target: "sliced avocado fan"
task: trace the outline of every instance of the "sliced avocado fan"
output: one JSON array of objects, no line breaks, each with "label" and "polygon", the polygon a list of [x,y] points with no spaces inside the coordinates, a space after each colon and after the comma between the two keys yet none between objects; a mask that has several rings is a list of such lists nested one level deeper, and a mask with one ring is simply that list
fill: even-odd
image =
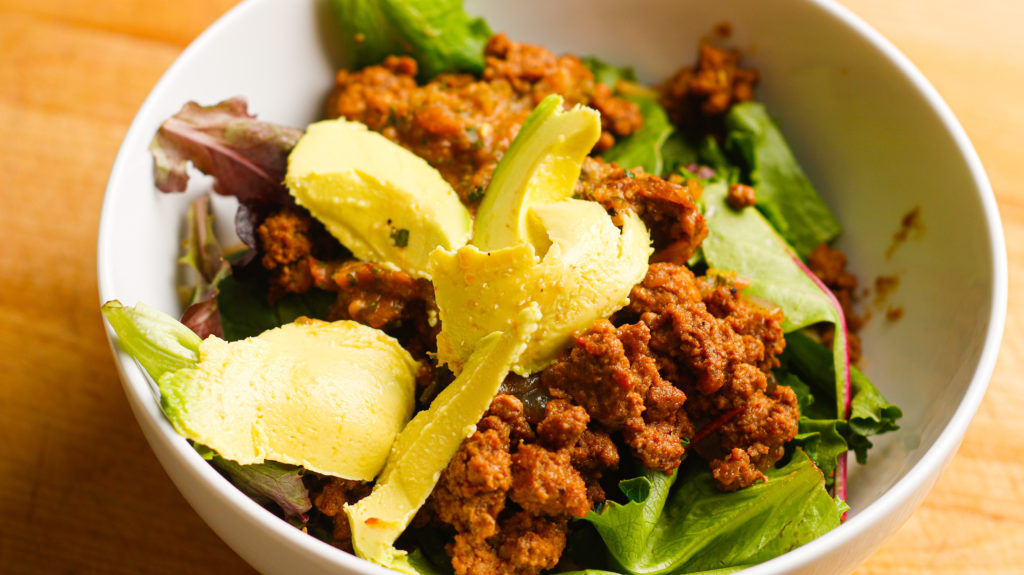
[{"label": "sliced avocado fan", "polygon": [[473,242],[456,250],[436,249],[428,259],[442,326],[438,338],[438,359],[458,375],[480,337],[508,326],[521,308],[532,302],[538,304],[544,318],[525,351],[512,369],[523,376],[548,366],[576,331],[585,329],[595,320],[610,315],[627,303],[631,288],[643,278],[651,251],[648,229],[634,212],[625,213],[623,229],[617,228],[603,207],[595,202],[571,198],[583,161],[600,135],[600,114],[581,105],[563,112],[561,96],[551,95],[534,110],[499,163],[477,215]]},{"label": "sliced avocado fan", "polygon": [[396,340],[380,331],[352,321],[325,322],[305,319],[264,332],[256,337],[229,343],[212,336],[202,341],[189,329],[171,317],[143,304],[130,309],[115,301],[106,303],[101,309],[117,334],[120,346],[136,359],[159,386],[161,407],[176,430],[183,436],[216,452],[221,457],[245,465],[274,461],[301,466],[317,473],[362,481],[370,481],[382,470],[395,437],[411,417],[418,365]]}]

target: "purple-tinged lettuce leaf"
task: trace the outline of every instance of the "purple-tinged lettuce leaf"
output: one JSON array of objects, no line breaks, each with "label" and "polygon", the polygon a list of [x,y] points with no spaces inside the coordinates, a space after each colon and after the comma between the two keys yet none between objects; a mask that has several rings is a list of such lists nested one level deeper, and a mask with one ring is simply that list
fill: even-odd
[{"label": "purple-tinged lettuce leaf", "polygon": [[[848,343],[847,326],[841,304],[830,289],[807,267],[796,253],[792,251],[792,259],[799,268],[828,298],[835,311],[833,347],[833,354],[838,394],[837,401],[837,411],[841,419],[848,420],[850,416],[851,404],[851,368]],[[837,498],[845,502],[847,491],[847,452],[838,455],[834,477],[834,490]]]},{"label": "purple-tinged lettuce leaf", "polygon": [[312,506],[308,490],[302,479],[303,471],[301,467],[269,461],[261,464],[242,465],[215,455],[209,461],[240,490],[258,503],[266,507],[272,505],[281,509],[285,519],[298,519],[303,525],[308,518],[307,514]]},{"label": "purple-tinged lettuce leaf", "polygon": [[224,338],[216,290],[208,298],[190,304],[183,313],[180,321],[199,336],[204,339],[212,335],[222,339]]},{"label": "purple-tinged lettuce leaf", "polygon": [[593,524],[605,543],[616,571],[633,575],[650,575],[696,573],[725,573],[770,559],[808,542],[838,526],[843,508],[825,491],[822,473],[801,450],[796,450],[787,466],[767,471],[768,480],[738,491],[726,493],[719,492],[702,461],[689,462],[672,475],[648,471],[641,476],[623,482],[622,489],[631,499],[625,505],[609,502],[598,512],[592,512],[582,519]]},{"label": "purple-tinged lettuce leaf", "polygon": [[182,316],[181,321],[203,339],[212,334],[223,339],[223,331],[217,304],[218,284],[231,273],[230,264],[225,260],[222,249],[213,232],[213,223],[214,217],[210,209],[209,196],[203,195],[190,204],[187,216],[188,228],[184,244],[185,252],[178,262],[195,270],[196,280],[189,303]]},{"label": "purple-tinged lettuce leaf", "polygon": [[202,172],[214,178],[214,192],[236,197],[240,204],[235,223],[238,236],[250,248],[249,252],[233,262],[236,269],[243,267],[253,259],[257,245],[255,229],[271,210],[293,203],[291,197],[283,184],[287,169],[287,156],[303,132],[291,127],[260,121],[248,113],[246,101],[241,98],[234,98],[209,106],[201,106],[193,102],[186,103],[180,111],[163,123],[152,140],[149,148],[154,160],[154,180],[157,188],[164,192],[182,192],[187,188],[189,163]]},{"label": "purple-tinged lettuce leaf", "polygon": [[209,106],[201,106],[193,102],[186,103],[180,111],[162,124],[149,146],[154,159],[154,178],[157,188],[164,192],[184,192],[188,181],[187,165],[190,161],[198,170],[215,178],[214,190],[220,194],[234,196],[246,204],[281,204],[288,196],[282,183],[287,169],[287,155],[303,132],[294,128],[260,121],[248,113],[246,101],[241,98],[234,98]]}]

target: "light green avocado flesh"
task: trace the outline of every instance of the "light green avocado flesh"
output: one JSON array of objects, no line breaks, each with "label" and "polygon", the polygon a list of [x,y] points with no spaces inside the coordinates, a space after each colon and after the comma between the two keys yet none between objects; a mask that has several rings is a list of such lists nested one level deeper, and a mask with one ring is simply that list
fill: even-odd
[{"label": "light green avocado flesh", "polygon": [[582,162],[601,135],[600,114],[595,110],[579,105],[564,112],[562,98],[554,94],[544,99],[528,117],[496,168],[476,216],[473,244],[484,251],[492,251],[525,243],[531,245],[537,253],[544,253],[551,242],[541,224],[529,216],[529,208],[534,205],[559,201],[570,197],[580,174]]},{"label": "light green avocado flesh", "polygon": [[521,311],[508,331],[491,333],[478,341],[475,349],[459,376],[434,399],[429,408],[416,414],[395,441],[384,469],[370,495],[345,509],[350,522],[354,549],[358,556],[381,565],[401,570],[408,570],[405,552],[394,548],[393,544],[431,493],[441,474],[465,438],[471,435],[501,383],[535,331],[541,315],[535,304]]},{"label": "light green avocado flesh", "polygon": [[429,277],[426,268],[427,257],[434,248],[457,249],[468,241],[472,232],[472,218],[451,187],[434,168],[422,159],[360,123],[337,119],[310,124],[289,156],[285,183],[298,204],[306,208],[336,238],[359,259],[390,265],[406,271],[417,277]]}]

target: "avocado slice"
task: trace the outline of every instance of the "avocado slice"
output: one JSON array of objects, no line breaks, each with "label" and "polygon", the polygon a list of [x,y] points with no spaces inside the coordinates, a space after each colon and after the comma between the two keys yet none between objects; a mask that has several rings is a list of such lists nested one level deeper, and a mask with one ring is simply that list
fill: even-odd
[{"label": "avocado slice", "polygon": [[384,566],[415,574],[409,565],[405,552],[394,548],[393,544],[431,493],[441,474],[465,438],[471,435],[501,383],[537,328],[540,312],[535,304],[523,309],[505,331],[492,333],[480,339],[459,376],[435,398],[428,409],[417,413],[396,439],[384,469],[370,495],[345,509],[350,522],[354,550],[358,556]]},{"label": "avocado slice", "polygon": [[434,248],[455,249],[465,244],[472,234],[472,218],[452,188],[433,167],[419,157],[358,122],[336,119],[310,124],[289,155],[285,184],[298,204],[308,209],[313,216],[324,224],[328,231],[361,260],[393,265],[417,277],[429,277],[426,267],[427,257]]},{"label": "avocado slice", "polygon": [[438,360],[459,374],[477,340],[490,332],[504,329],[515,317],[517,310],[533,302],[538,305],[543,315],[540,327],[533,335],[526,350],[511,369],[522,376],[538,371],[551,364],[577,331],[585,329],[597,319],[608,316],[626,304],[632,287],[644,278],[651,250],[649,233],[640,218],[631,212],[625,214],[625,224],[620,232],[600,204],[590,201],[570,199],[554,203],[532,206],[531,212],[545,232],[550,245],[543,257],[538,257],[530,245],[522,244],[487,252],[469,244],[456,251],[436,250],[431,257],[431,267],[442,328],[438,337]]},{"label": "avocado slice", "polygon": [[244,465],[271,461],[299,465],[318,473],[363,481],[371,480],[382,470],[394,439],[412,415],[418,363],[394,339],[380,331],[352,321],[326,322],[304,319],[264,332],[256,337],[229,343],[212,336],[200,342],[198,337],[172,317],[142,304],[130,309],[115,301],[103,305],[103,312],[118,335],[120,345],[137,359],[159,386],[161,407],[179,434],[215,451],[222,457]]},{"label": "avocado slice", "polygon": [[528,117],[497,166],[477,212],[473,244],[484,251],[492,251],[525,243],[530,245],[541,255],[550,244],[547,233],[535,219],[529,217],[529,208],[534,205],[559,201],[570,197],[580,174],[582,162],[601,135],[600,114],[595,110],[579,105],[567,111],[563,111],[563,99],[556,93],[544,99]]}]

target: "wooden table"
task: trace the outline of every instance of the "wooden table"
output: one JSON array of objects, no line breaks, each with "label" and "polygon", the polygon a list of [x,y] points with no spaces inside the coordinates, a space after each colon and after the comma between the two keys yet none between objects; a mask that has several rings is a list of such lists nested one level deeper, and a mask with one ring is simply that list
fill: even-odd
[{"label": "wooden table", "polygon": [[[236,0],[0,0],[0,351],[0,573],[213,573],[224,575],[253,571],[211,532],[176,491],[147,446],[123,396],[98,313],[95,244],[102,194],[118,145],[139,105],[162,73],[191,40]],[[1021,291],[1024,268],[1024,57],[1024,3],[1010,0],[844,0],[845,4],[894,42],[936,86],[965,127],[990,174],[1006,229],[1010,267],[1010,305],[1004,344],[989,391],[955,460],[912,518],[856,574],[1016,573],[1024,570],[1024,434],[1024,384],[1018,374],[1024,367],[1024,302]]]}]

